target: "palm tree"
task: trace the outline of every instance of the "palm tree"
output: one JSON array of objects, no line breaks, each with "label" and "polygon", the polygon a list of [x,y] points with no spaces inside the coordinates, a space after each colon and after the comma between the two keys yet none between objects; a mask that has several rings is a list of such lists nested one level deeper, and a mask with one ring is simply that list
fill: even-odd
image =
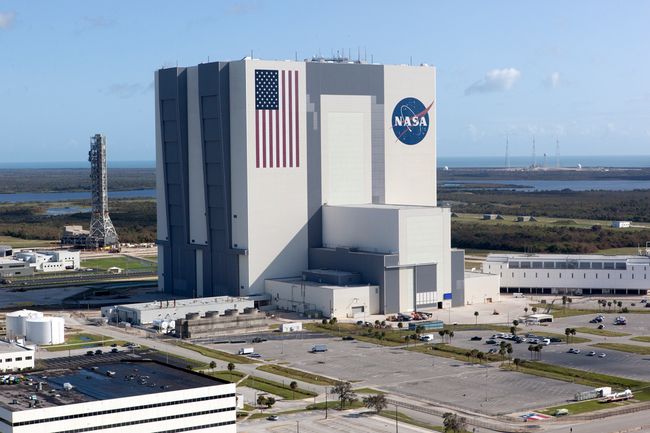
[{"label": "palm tree", "polygon": [[571,334],[571,328],[565,328],[566,342],[568,345],[569,343],[569,337]]},{"label": "palm tree", "polygon": [[485,356],[486,356],[484,352],[479,351],[476,356],[479,361],[480,364],[482,364],[482,362],[485,358]]},{"label": "palm tree", "polygon": [[612,311],[611,310],[612,302],[610,301],[607,302],[608,310]]},{"label": "palm tree", "polygon": [[522,360],[519,358],[515,358],[513,361],[514,364],[517,370],[518,370],[520,363],[521,365]]},{"label": "palm tree", "polygon": [[475,325],[477,325],[477,324],[479,313],[480,312],[476,311],[474,312],[475,320]]},{"label": "palm tree", "polygon": [[570,332],[572,336],[575,336],[577,331],[576,330],[575,328],[571,328]]},{"label": "palm tree", "polygon": [[230,374],[231,382],[232,380],[232,373],[235,368],[235,364],[231,362],[229,362],[227,366],[227,368]]},{"label": "palm tree", "polygon": [[466,350],[465,355],[467,358],[468,363],[470,362],[470,358],[472,355],[473,354],[469,351],[467,351]]},{"label": "palm tree", "polygon": [[567,301],[567,297],[568,296],[564,295],[562,297],[562,303],[564,307],[566,307]]},{"label": "palm tree", "polygon": [[537,307],[532,307],[532,309],[531,309],[533,313],[533,314],[537,312]]},{"label": "palm tree", "polygon": [[454,331],[449,331],[448,335],[449,337],[449,343],[451,343],[451,341],[454,336]]},{"label": "palm tree", "polygon": [[513,350],[512,344],[508,343],[506,348],[509,360],[511,360],[512,356]]},{"label": "palm tree", "polygon": [[408,344],[410,339],[410,336],[406,335],[403,337],[406,343],[407,348],[408,348]]},{"label": "palm tree", "polygon": [[538,344],[537,346],[536,344],[535,352],[537,353],[538,359],[539,360],[541,360],[541,356],[542,350],[544,346],[542,344]]},{"label": "palm tree", "polygon": [[619,302],[618,300],[617,305],[619,309],[622,307],[623,303],[620,301]]},{"label": "palm tree", "polygon": [[443,343],[444,343],[445,330],[441,330],[439,331],[438,332],[438,333],[440,336]]},{"label": "palm tree", "polygon": [[388,403],[384,394],[377,394],[375,395],[371,395],[363,398],[363,403],[366,407],[370,409],[374,409],[375,413],[379,413],[380,412],[387,407]]},{"label": "palm tree", "polygon": [[529,345],[528,348],[529,353],[530,351],[531,361],[533,358],[533,353],[534,347],[533,345]]},{"label": "palm tree", "polygon": [[289,385],[292,391],[292,399],[295,400],[295,391],[298,387],[298,383],[296,381],[292,381]]},{"label": "palm tree", "polygon": [[524,311],[527,315],[528,309],[529,311],[528,307],[524,307]]}]

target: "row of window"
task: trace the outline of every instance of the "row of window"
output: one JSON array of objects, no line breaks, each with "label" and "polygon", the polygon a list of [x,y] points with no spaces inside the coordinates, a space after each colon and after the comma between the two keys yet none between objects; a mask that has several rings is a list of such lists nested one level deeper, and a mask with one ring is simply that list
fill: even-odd
[{"label": "row of window", "polygon": [[115,413],[138,410],[158,407],[169,406],[188,403],[226,398],[236,397],[234,393],[226,394],[208,396],[182,400],[161,402],[157,403],[130,407],[99,411],[73,414],[65,416],[54,417],[13,423],[0,417],[0,422],[14,426],[19,426],[43,423],[51,422],[69,419],[96,416]]},{"label": "row of window", "polygon": [[[17,357],[15,358],[5,358],[4,361],[5,362],[9,363],[14,361],[18,362],[23,360],[23,357]],[[24,360],[32,360],[33,357],[31,356],[25,356]],[[4,362],[2,361],[4,360],[0,359],[0,363]]]},{"label": "row of window", "polygon": [[[508,262],[508,267],[512,269],[591,269],[605,269],[626,270],[627,266],[626,262],[589,262],[567,261],[560,261],[556,262],[548,261],[540,261],[536,262],[524,261],[521,262],[515,261]],[[490,265],[488,265],[488,269],[490,269]],[[644,270],[646,270],[646,266],[644,266]]]},{"label": "row of window", "polygon": [[[167,416],[155,418],[130,421],[101,426],[87,427],[69,430],[59,431],[55,433],[78,433],[101,430],[136,425],[169,420],[199,416],[223,412],[230,411],[235,411],[236,407],[230,407],[228,408],[224,408],[208,410],[198,412],[181,414]],[[227,422],[219,423],[223,425],[228,424],[233,424],[235,420]],[[175,430],[171,430],[172,432],[185,431],[177,429]],[[196,427],[192,428],[196,430]]]},{"label": "row of window", "polygon": [[[583,279],[587,279],[587,274],[583,272]],[[623,274],[619,272],[619,279],[623,279]],[[525,271],[523,274],[523,278],[527,278],[527,274]],[[570,273],[570,278],[573,279],[574,277],[574,273]],[[598,279],[599,274],[597,272],[595,275],[595,279]],[[647,279],[647,274],[643,274],[643,279]],[[610,279],[610,273],[607,273],[607,279]],[[512,272],[512,278],[515,278],[515,274],[516,273]],[[549,273],[547,273],[547,277],[545,278],[551,278]],[[632,275],[632,279],[635,279],[635,274],[630,274]],[[536,271],[535,276],[535,278],[538,278],[538,274]],[[560,271],[559,276],[559,278],[562,278],[562,274]],[[501,272],[499,277],[503,277],[503,272]]]},{"label": "row of window", "polygon": [[225,421],[227,422],[214,423],[200,426],[188,427],[181,428],[156,432],[159,433],[177,433],[191,431],[216,427],[235,424],[235,421]]}]

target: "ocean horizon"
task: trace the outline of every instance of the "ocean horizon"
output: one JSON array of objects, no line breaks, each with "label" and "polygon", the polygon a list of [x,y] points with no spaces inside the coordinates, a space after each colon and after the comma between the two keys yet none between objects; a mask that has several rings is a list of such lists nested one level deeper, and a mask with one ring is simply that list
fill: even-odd
[{"label": "ocean horizon", "polygon": [[[650,167],[650,154],[646,155],[569,155],[560,157],[559,166],[567,168],[575,167],[579,164],[583,167],[641,168]],[[437,160],[437,167],[462,168],[502,168],[507,166],[504,156],[439,156]],[[90,163],[85,161],[59,161],[49,162],[45,161],[35,162],[30,161],[24,162],[0,162],[0,169],[71,169],[90,168]],[[155,161],[112,161],[108,160],[108,168],[155,168]],[[511,156],[509,162],[510,168],[527,167],[533,164],[532,156]],[[535,163],[540,166],[556,167],[556,156],[538,156]]]}]

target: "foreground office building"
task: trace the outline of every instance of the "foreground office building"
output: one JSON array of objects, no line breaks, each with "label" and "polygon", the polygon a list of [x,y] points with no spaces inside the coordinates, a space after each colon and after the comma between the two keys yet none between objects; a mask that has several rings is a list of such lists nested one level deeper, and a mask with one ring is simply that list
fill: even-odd
[{"label": "foreground office building", "polygon": [[240,61],[207,63],[192,67],[163,69],[156,72],[156,112],[159,268],[161,289],[177,296],[253,295],[264,293],[267,280],[301,277],[304,270],[325,268],[360,273],[362,282],[379,286],[379,310],[387,313],[429,306],[441,306],[451,298],[450,210],[436,207],[436,174],[435,69],[428,66],[373,65],[347,62],[314,60],[302,62],[245,59]]}]

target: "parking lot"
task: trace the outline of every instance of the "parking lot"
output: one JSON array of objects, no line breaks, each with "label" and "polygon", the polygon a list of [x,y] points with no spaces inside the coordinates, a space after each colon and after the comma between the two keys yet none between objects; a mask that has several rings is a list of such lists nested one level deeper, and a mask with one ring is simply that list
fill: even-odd
[{"label": "parking lot", "polygon": [[[293,367],[323,375],[353,382],[355,387],[375,387],[433,403],[444,403],[490,414],[501,414],[510,413],[533,407],[543,407],[562,403],[572,398],[576,392],[588,389],[584,386],[517,373],[502,371],[496,366],[480,366],[438,357],[356,341],[344,341],[332,338],[321,339],[269,341],[252,345],[263,359],[272,359]],[[220,344],[217,348],[236,353],[242,344]],[[329,351],[320,353],[309,353],[314,344],[326,344]]]}]

